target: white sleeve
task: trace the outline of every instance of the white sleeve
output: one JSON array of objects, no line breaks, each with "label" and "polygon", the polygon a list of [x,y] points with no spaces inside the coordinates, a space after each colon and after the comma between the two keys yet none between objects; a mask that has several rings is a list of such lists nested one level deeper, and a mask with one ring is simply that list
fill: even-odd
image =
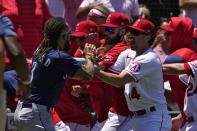
[{"label": "white sleeve", "polygon": [[115,73],[118,73],[118,75],[121,71],[122,73],[122,71],[125,67],[125,60],[124,60],[126,56],[125,51],[121,53],[118,57],[116,61],[109,69],[111,71]]},{"label": "white sleeve", "polygon": [[139,16],[139,7],[138,0],[133,0],[131,11],[131,16]]},{"label": "white sleeve", "polygon": [[125,71],[132,76],[135,80],[136,81],[137,81],[143,77],[154,72],[154,71],[158,69],[154,62],[149,60],[150,59],[144,58],[141,59],[133,61],[131,64],[130,63],[128,67],[123,71]]},{"label": "white sleeve", "polygon": [[83,0],[79,7],[79,8],[83,8],[88,6],[93,3],[94,3],[94,0]]},{"label": "white sleeve", "polygon": [[192,73],[193,73],[195,78],[197,79],[197,60],[193,60],[195,61],[188,62],[189,65],[192,71]]}]

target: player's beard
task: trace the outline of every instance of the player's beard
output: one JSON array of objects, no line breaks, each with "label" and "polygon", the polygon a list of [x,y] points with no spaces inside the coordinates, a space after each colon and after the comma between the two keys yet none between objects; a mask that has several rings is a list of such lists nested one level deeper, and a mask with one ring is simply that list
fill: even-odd
[{"label": "player's beard", "polygon": [[115,45],[120,42],[121,42],[121,38],[120,35],[117,35],[115,38],[111,39],[110,37],[106,36],[106,39],[105,44],[111,44]]}]

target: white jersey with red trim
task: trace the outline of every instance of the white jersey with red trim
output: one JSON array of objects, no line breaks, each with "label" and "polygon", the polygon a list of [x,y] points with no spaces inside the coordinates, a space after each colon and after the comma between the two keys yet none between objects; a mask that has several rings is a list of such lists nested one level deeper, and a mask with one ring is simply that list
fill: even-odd
[{"label": "white jersey with red trim", "polygon": [[188,82],[188,86],[186,92],[184,100],[184,111],[186,115],[190,117],[191,116],[197,115],[197,60],[194,61],[190,62],[188,62],[188,63],[193,74],[193,76],[190,75],[189,78]]},{"label": "white jersey with red trim", "polygon": [[111,71],[118,74],[122,72],[134,59],[136,55],[136,52],[130,49],[128,49],[122,52],[121,53],[118,57],[118,59],[116,61],[109,69]]},{"label": "white jersey with red trim", "polygon": [[152,49],[149,48],[149,49],[139,56],[136,57],[132,63],[130,63],[124,71],[125,71],[132,76],[135,80],[135,82],[127,83],[125,86],[125,95],[130,112],[131,111],[136,111],[149,108],[153,106],[157,106],[159,105],[166,104],[166,100],[164,96],[164,94],[162,66],[161,62],[159,58]]}]

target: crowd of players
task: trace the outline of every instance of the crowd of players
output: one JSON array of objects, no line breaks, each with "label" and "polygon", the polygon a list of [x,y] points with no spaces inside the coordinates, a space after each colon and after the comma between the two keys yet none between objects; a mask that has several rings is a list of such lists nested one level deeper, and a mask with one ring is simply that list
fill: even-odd
[{"label": "crowd of players", "polygon": [[[118,130],[123,131],[158,131],[179,130],[183,124],[182,130],[192,131],[197,129],[196,124],[197,119],[195,102],[196,88],[196,83],[197,55],[194,47],[197,43],[197,31],[194,27],[191,19],[182,17],[171,17],[168,22],[157,29],[152,22],[143,18],[137,19],[132,25],[125,14],[118,12],[111,13],[101,4],[90,10],[87,19],[77,23],[75,31],[71,31],[68,24],[61,18],[51,18],[46,22],[43,30],[44,38],[33,55],[32,60],[27,60],[31,64],[30,71],[30,78],[27,78],[27,72],[23,73],[27,66],[24,61],[19,64],[24,63],[25,67],[17,69],[18,65],[13,66],[16,71],[11,70],[4,73],[4,80],[3,85],[7,92],[7,101],[11,109],[15,111],[15,122],[18,130],[25,131],[40,131],[44,130],[51,131],[86,131],[90,130],[95,131],[114,131]],[[179,107],[181,114],[176,117],[171,119],[167,107],[167,103],[164,94],[164,86],[163,81],[169,80],[174,98]],[[2,21],[2,44],[7,51],[10,59],[13,64],[16,60],[12,56],[8,47],[11,40],[6,40],[11,36],[17,36],[11,33],[12,28],[9,26],[4,26]],[[158,43],[162,43],[162,51],[166,53],[165,59],[162,61],[160,55],[152,50]],[[96,115],[96,122],[92,128],[90,126],[94,119],[91,113],[92,109]],[[8,17],[2,15],[3,20]],[[25,56],[19,55],[22,56],[23,61]],[[20,99],[16,102],[17,97]]]}]

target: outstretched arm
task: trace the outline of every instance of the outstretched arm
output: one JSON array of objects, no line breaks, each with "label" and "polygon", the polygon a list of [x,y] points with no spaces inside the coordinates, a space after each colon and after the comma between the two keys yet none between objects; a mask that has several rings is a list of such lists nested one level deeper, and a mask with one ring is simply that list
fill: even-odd
[{"label": "outstretched arm", "polygon": [[134,78],[127,73],[128,72],[122,71],[119,75],[111,73],[110,73],[100,70],[97,68],[95,72],[95,75],[100,79],[107,83],[112,85],[116,87],[121,87],[123,86],[127,83],[135,81],[134,80]]},{"label": "outstretched arm", "polygon": [[181,74],[185,74],[186,72],[184,67],[184,63],[175,63],[171,64],[163,64],[162,69],[163,69],[163,73],[166,74],[172,75]]}]

